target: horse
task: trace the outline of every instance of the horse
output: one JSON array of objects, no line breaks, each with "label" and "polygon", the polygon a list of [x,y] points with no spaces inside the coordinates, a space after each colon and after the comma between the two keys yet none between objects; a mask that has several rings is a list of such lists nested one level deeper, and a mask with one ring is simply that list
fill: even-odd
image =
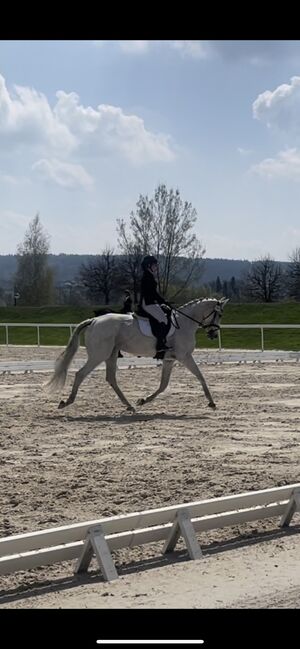
[{"label": "horse", "polygon": [[[156,350],[156,340],[151,332],[148,319],[139,317],[134,314],[118,314],[110,313],[82,321],[76,327],[65,349],[56,360],[54,373],[44,387],[50,392],[64,388],[68,368],[79,346],[81,332],[85,331],[85,344],[88,356],[87,361],[76,373],[71,392],[67,400],[61,400],[58,406],[60,410],[74,402],[80,385],[87,375],[92,371],[102,362],[106,362],[106,380],[111,386],[129,412],[135,412],[135,408],[127,399],[117,384],[116,375],[118,353],[121,350],[137,356],[153,357]],[[158,389],[148,396],[137,401],[137,405],[141,406],[152,401],[167,388],[175,361],[179,362],[189,370],[200,382],[208,402],[208,406],[214,409],[216,407],[203,375],[192,356],[195,345],[195,335],[198,327],[202,327],[206,332],[209,339],[215,339],[218,335],[223,309],[229,299],[199,298],[186,303],[177,309],[175,322],[173,310],[172,325],[168,334],[167,341],[169,348],[166,352],[162,364],[161,380]],[[142,333],[141,327],[148,324],[148,331]]]}]

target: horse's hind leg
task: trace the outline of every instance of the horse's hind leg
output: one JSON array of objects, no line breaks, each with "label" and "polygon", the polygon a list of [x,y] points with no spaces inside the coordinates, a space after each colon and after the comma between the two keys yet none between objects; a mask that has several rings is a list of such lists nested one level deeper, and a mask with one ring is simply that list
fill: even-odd
[{"label": "horse's hind leg", "polygon": [[77,371],[75,377],[71,393],[66,401],[61,400],[59,404],[58,408],[61,409],[73,403],[76,397],[79,387],[82,382],[91,371],[99,364],[99,360],[96,361],[91,359],[88,359],[84,366]]},{"label": "horse's hind leg", "polygon": [[106,360],[106,380],[111,386],[119,397],[123,404],[127,406],[127,410],[134,412],[135,410],[133,406],[129,403],[117,384],[116,377],[117,361],[118,353],[118,349],[115,348],[112,353],[109,359]]}]

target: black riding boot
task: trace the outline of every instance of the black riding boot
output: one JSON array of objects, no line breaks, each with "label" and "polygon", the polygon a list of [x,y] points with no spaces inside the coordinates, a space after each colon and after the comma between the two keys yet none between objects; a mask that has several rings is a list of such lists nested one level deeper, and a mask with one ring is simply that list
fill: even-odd
[{"label": "black riding boot", "polygon": [[159,330],[157,334],[157,338],[156,353],[154,357],[156,359],[163,359],[165,354],[165,352],[169,350],[169,348],[166,343],[166,333],[168,326],[163,323],[159,323]]}]

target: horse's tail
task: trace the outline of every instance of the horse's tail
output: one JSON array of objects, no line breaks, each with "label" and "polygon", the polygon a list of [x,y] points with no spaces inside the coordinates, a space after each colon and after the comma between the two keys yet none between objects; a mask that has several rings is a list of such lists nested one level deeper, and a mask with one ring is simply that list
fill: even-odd
[{"label": "horse's tail", "polygon": [[92,323],[93,317],[80,323],[75,329],[70,339],[66,348],[57,359],[55,363],[54,375],[51,378],[44,386],[50,393],[60,390],[64,387],[67,375],[68,368],[74,356],[78,349],[80,337],[80,332]]}]

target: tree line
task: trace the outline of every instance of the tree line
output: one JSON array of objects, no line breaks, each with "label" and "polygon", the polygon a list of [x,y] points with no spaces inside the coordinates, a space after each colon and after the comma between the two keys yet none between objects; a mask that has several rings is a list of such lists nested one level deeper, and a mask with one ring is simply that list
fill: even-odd
[{"label": "tree line", "polygon": [[272,302],[287,299],[300,301],[300,248],[295,248],[285,269],[267,254],[251,263],[249,272],[242,277],[223,281],[218,277],[208,284],[201,283],[201,274],[204,268],[204,248],[194,231],[198,214],[190,202],[182,200],[179,190],[167,189],[166,185],[159,184],[152,197],[140,195],[135,210],[130,213],[129,220],[121,219],[116,221],[118,251],[108,244],[92,261],[82,264],[75,282],[56,293],[54,273],[48,262],[50,247],[50,238],[37,214],[30,223],[23,241],[17,248],[17,269],[14,279],[15,304],[37,306],[60,302],[71,303],[109,304],[119,301],[124,290],[130,290],[134,303],[138,303],[141,274],[141,261],[146,254],[152,254],[159,259],[158,285],[160,292],[170,300],[182,302],[201,296],[225,296],[236,302],[243,301]]}]

